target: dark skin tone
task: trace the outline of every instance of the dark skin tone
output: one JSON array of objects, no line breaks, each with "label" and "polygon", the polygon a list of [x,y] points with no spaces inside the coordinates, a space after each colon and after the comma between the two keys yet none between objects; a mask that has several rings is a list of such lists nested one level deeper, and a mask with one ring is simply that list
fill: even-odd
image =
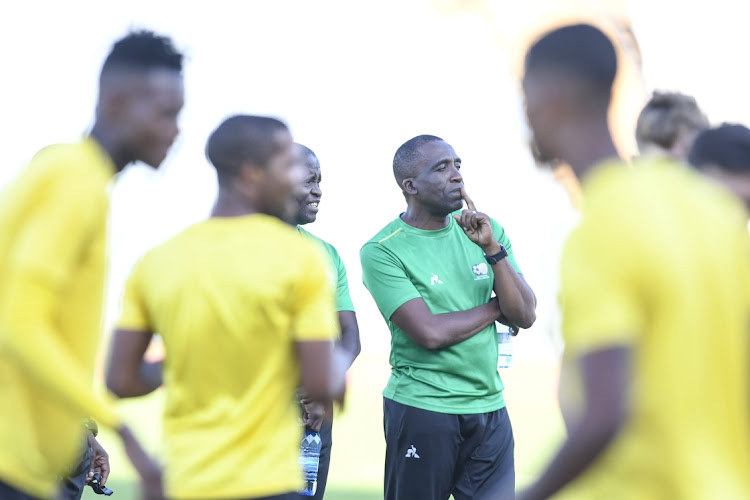
[{"label": "dark skin tone", "polygon": [[[583,380],[585,406],[582,419],[571,429],[565,442],[538,480],[517,498],[525,500],[542,499],[553,495],[588,469],[616,437],[628,416],[627,396],[630,388],[631,361],[633,356],[632,347],[625,345],[615,345],[585,353],[576,360]],[[579,179],[583,179],[601,162],[610,158],[617,158],[617,152],[609,130],[607,119],[607,102],[598,107],[580,102],[581,82],[550,70],[538,70],[533,74],[526,73],[523,83],[527,115],[537,143],[546,156],[564,161],[572,167]]]},{"label": "dark skin tone", "polygon": [[102,77],[102,84],[97,110],[97,117],[91,135],[112,158],[117,171],[123,170],[127,165],[136,161],[140,161],[157,169],[165,158],[179,131],[177,120],[184,103],[184,93],[181,73],[167,69],[156,69],[148,71],[129,71],[113,69]]},{"label": "dark skin tone", "polygon": [[[483,249],[486,255],[494,255],[500,251],[499,244],[493,239],[489,216],[478,212],[464,190],[463,178],[460,173],[461,161],[451,146],[443,141],[433,141],[422,145],[419,150],[420,158],[414,166],[411,176],[403,179],[401,184],[407,203],[407,211],[400,217],[408,224],[420,229],[435,230],[446,227],[450,222],[450,214],[463,206],[464,199],[472,205],[457,219],[469,239]],[[423,299],[417,298],[404,303],[393,314],[390,319],[416,343],[422,347],[429,350],[447,347],[466,340],[498,320],[513,325],[525,327],[531,326],[535,318],[534,310],[536,302],[533,292],[520,275],[504,259],[493,266],[495,277],[494,290],[497,296],[487,303],[469,310],[438,314],[432,314]]]},{"label": "dark skin tone", "polygon": [[535,483],[517,498],[524,500],[549,498],[587,469],[615,438],[627,419],[627,389],[630,375],[631,349],[626,346],[618,346],[593,352],[580,358],[579,364],[583,377],[586,406],[582,417],[571,429],[565,442],[553,460]]},{"label": "dark skin tone", "polygon": [[[286,132],[276,134],[280,152],[273,157],[265,167],[249,163],[242,165],[236,178],[222,183],[212,217],[235,217],[261,213],[284,217],[288,216],[290,196],[294,185],[301,182],[302,171],[294,165],[291,136]],[[161,363],[151,363],[144,361],[144,355],[153,335],[151,330],[139,331],[117,330],[114,335],[106,377],[107,387],[119,397],[133,397],[145,395],[162,385]],[[329,342],[324,341],[296,342],[295,347],[300,367],[301,381],[306,395],[313,399],[324,400],[341,396],[344,390],[344,376],[350,362],[348,355],[339,349],[332,351]]]},{"label": "dark skin tone", "polygon": [[[102,75],[99,98],[95,123],[90,134],[108,154],[114,163],[117,172],[121,171],[129,164],[139,160],[156,169],[162,163],[179,132],[177,120],[184,103],[183,79],[180,73],[169,69],[157,69],[146,71],[114,69]],[[125,450],[142,478],[144,498],[162,498],[161,474],[160,469],[141,448],[127,427],[123,426],[117,430],[125,445]],[[88,438],[91,449],[91,466],[86,479],[88,484],[96,473],[102,474],[100,484],[105,485],[110,472],[109,455],[90,433]]]},{"label": "dark skin tone", "polygon": [[[295,160],[306,172],[304,179],[295,189],[295,199],[299,207],[296,217],[292,222],[298,226],[315,222],[322,193],[320,185],[322,181],[321,171],[318,159],[313,155],[309,155],[301,146],[295,145]],[[358,324],[354,311],[338,311],[338,318],[342,335],[336,342],[350,357],[350,366],[360,353],[361,347]],[[311,399],[304,394],[300,394],[304,415],[303,419],[306,427],[318,433],[324,420],[332,418],[333,407],[325,402]]]}]

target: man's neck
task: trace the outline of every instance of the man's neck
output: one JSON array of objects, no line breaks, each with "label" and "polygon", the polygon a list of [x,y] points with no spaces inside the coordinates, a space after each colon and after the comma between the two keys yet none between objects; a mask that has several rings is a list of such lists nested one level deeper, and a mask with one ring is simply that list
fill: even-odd
[{"label": "man's neck", "polygon": [[239,195],[237,192],[227,188],[219,187],[219,192],[210,217],[218,217],[222,218],[233,217],[239,217],[253,214],[260,213],[255,204]]},{"label": "man's neck", "polygon": [[606,121],[583,123],[576,127],[569,127],[563,134],[561,143],[564,149],[562,157],[571,167],[581,181],[588,175],[597,164],[609,158],[617,158],[619,155]]},{"label": "man's neck", "polygon": [[401,216],[402,221],[409,225],[419,229],[428,230],[438,230],[446,227],[449,223],[449,215],[436,215],[428,212],[420,207],[416,207],[411,204]]},{"label": "man's neck", "polygon": [[129,154],[125,153],[115,133],[108,127],[97,121],[89,135],[107,152],[115,166],[116,171],[120,172],[130,163],[134,161]]}]

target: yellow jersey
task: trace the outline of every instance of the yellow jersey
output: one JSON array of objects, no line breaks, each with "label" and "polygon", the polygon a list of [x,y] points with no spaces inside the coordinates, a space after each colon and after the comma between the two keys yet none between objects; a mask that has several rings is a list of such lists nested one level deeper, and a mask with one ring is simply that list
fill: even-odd
[{"label": "yellow jersey", "polygon": [[166,494],[171,498],[234,498],[261,497],[296,491],[302,486],[297,454],[302,436],[299,408],[294,395],[300,376],[295,349],[295,342],[333,340],[338,334],[333,291],[328,279],[328,261],[317,243],[301,238],[295,229],[268,215],[250,215],[241,217],[213,218],[195,225],[145,255],[133,271],[126,288],[121,319],[118,326],[121,330],[159,332],[165,344],[164,383],[167,397],[164,418]]},{"label": "yellow jersey", "polygon": [[36,497],[51,497],[57,488],[57,476],[65,474],[83,445],[83,419],[90,416],[103,425],[114,426],[119,423],[112,407],[92,395],[94,364],[100,337],[105,271],[106,227],[108,204],[107,185],[116,171],[111,159],[92,138],[76,144],[50,146],[40,151],[32,160],[29,166],[5,191],[0,199],[0,409],[0,480]]},{"label": "yellow jersey", "polygon": [[618,435],[593,465],[564,490],[560,497],[580,499],[750,499],[750,246],[744,210],[727,194],[698,175],[666,159],[643,159],[630,169],[619,163],[600,166],[584,184],[584,211],[582,221],[569,238],[562,260],[561,304],[563,311],[563,333],[569,355],[575,357],[616,345],[631,345],[633,356],[628,419]]}]

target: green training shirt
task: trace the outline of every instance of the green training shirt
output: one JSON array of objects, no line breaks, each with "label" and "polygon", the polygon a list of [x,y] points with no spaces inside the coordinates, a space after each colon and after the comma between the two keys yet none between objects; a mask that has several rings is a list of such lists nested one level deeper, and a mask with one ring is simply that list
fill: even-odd
[{"label": "green training shirt", "polygon": [[[505,406],[502,391],[504,387],[497,369],[498,348],[496,327],[494,323],[469,339],[449,347],[431,351],[420,347],[390,320],[392,314],[407,301],[421,297],[433,314],[467,310],[485,304],[490,300],[494,282],[494,274],[481,248],[469,239],[455,220],[450,216],[448,226],[438,230],[421,230],[408,225],[399,217],[384,228],[363,246],[360,253],[364,283],[374,299],[391,332],[391,376],[383,392],[383,396],[399,403],[431,411],[453,414],[471,414],[495,411]],[[494,236],[507,250],[509,263],[519,272],[509,240],[504,230],[495,220],[491,220]]]},{"label": "green training shirt", "polygon": [[335,248],[330,244],[307,231],[298,225],[297,228],[300,234],[317,241],[323,245],[329,256],[331,261],[332,267],[329,273],[329,277],[335,289],[337,311],[355,311],[352,301],[350,297],[346,269],[343,262]]}]

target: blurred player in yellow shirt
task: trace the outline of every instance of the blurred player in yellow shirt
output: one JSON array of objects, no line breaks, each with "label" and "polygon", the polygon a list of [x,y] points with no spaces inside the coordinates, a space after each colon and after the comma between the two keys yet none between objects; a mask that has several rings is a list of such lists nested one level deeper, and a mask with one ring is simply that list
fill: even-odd
[{"label": "blurred player in yellow shirt", "polygon": [[241,115],[227,119],[211,134],[206,152],[219,178],[219,195],[211,218],[195,225],[145,255],[134,270],[126,288],[122,316],[115,335],[107,378],[108,387],[122,398],[147,394],[162,384],[161,366],[142,360],[154,332],[162,335],[165,347],[164,378],[167,397],[164,419],[166,465],[165,482],[167,497],[178,499],[296,498],[302,479],[298,464],[298,452],[302,434],[294,390],[299,384],[310,398],[325,400],[342,392],[344,375],[352,357],[332,348],[338,332],[328,258],[317,243],[301,238],[296,229],[278,219],[290,220],[298,207],[291,194],[306,172],[294,160],[292,139],[285,124],[271,118]]},{"label": "blurred player in yellow shirt", "polygon": [[570,237],[563,254],[561,302],[566,350],[577,361],[585,396],[580,418],[573,424],[567,439],[539,479],[521,497],[525,499],[547,498],[558,493],[567,498],[591,499],[740,499],[750,497],[750,248],[744,209],[727,193],[667,157],[647,157],[630,169],[618,158],[608,127],[607,112],[617,65],[614,47],[604,34],[588,24],[557,29],[538,40],[527,53],[524,84],[528,118],[539,146],[547,156],[568,162],[583,182],[584,208],[582,221]]},{"label": "blurred player in yellow shirt", "polygon": [[155,168],[159,166],[178,133],[177,116],[183,105],[182,58],[169,39],[145,31],[130,34],[115,44],[101,70],[96,120],[90,135],[78,143],[46,147],[35,156],[26,170],[6,189],[0,201],[0,409],[0,499],[49,498],[55,494],[59,477],[67,474],[83,444],[83,419],[90,416],[101,424],[118,429],[139,470],[159,494],[158,469],[149,461],[110,406],[91,394],[95,355],[99,344],[105,270],[105,248],[108,201],[107,188],[113,176],[131,162],[141,161]]}]

